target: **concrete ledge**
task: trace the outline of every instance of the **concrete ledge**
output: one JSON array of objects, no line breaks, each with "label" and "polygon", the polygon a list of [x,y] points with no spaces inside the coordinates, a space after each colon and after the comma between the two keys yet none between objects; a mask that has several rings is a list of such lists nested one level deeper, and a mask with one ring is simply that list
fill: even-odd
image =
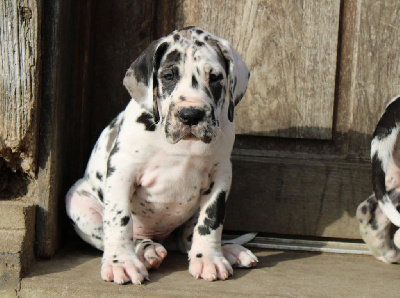
[{"label": "concrete ledge", "polygon": [[23,202],[7,201],[0,201],[0,285],[1,297],[5,297],[6,290],[8,295],[16,294],[15,290],[19,289],[20,278],[27,273],[31,264],[34,259],[35,222],[35,213],[36,207],[31,204]]},{"label": "concrete ledge", "polygon": [[78,247],[62,252],[52,260],[37,262],[28,277],[22,279],[19,297],[132,297],[291,297],[398,297],[399,289],[399,265],[388,265],[376,260],[372,256],[337,255],[326,253],[317,253],[271,250],[254,250],[259,259],[259,265],[253,269],[234,269],[234,276],[225,281],[207,282],[203,280],[195,280],[188,272],[187,255],[171,252],[167,257],[158,270],[150,271],[150,281],[140,286],[130,284],[124,285],[118,285],[102,281],[100,275],[101,252],[81,245]]}]

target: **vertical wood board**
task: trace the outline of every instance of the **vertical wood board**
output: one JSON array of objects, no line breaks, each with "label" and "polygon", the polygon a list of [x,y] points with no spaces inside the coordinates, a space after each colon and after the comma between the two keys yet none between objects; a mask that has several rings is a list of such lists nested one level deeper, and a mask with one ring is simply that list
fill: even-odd
[{"label": "vertical wood board", "polygon": [[182,1],[178,11],[178,27],[196,25],[230,41],[243,57],[251,72],[249,88],[243,100],[239,105],[236,112],[236,133],[254,135],[302,138],[330,139],[332,135],[333,114],[337,53],[340,1],[269,1],[265,0],[249,1],[222,1],[199,0],[195,1]]},{"label": "vertical wood board", "polygon": [[16,153],[17,161],[23,170],[32,174],[35,170],[35,157],[37,148],[37,111],[39,91],[40,55],[40,1],[36,0],[6,0],[0,2],[0,71],[1,75],[0,86],[0,156],[11,162]]},{"label": "vertical wood board", "polygon": [[392,98],[400,93],[400,57],[399,53],[400,39],[400,2],[395,0],[382,1],[366,0],[353,0],[344,2],[342,45],[339,86],[339,96],[336,126],[338,133],[350,135],[347,149],[348,153],[360,153],[366,156],[369,155],[371,137],[377,123],[387,104]]}]

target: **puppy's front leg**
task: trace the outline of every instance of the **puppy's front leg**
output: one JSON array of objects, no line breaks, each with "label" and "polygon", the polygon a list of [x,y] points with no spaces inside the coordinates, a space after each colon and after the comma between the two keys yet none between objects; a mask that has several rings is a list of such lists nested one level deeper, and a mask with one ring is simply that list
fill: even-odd
[{"label": "puppy's front leg", "polygon": [[104,281],[114,281],[115,283],[122,284],[130,280],[135,284],[141,284],[146,279],[148,279],[148,273],[143,263],[139,260],[134,251],[133,232],[133,225],[131,215],[131,195],[133,192],[134,182],[134,177],[133,166],[126,162],[126,159],[118,161],[119,156],[114,155],[112,160],[113,164],[117,164],[119,167],[112,167],[110,161],[107,173],[106,188],[104,199],[104,214],[103,218],[104,240],[104,252],[102,262],[101,275]]},{"label": "puppy's front leg", "polygon": [[212,177],[209,189],[204,192],[200,202],[200,212],[198,220],[193,232],[193,240],[191,249],[189,252],[189,271],[196,279],[200,277],[206,280],[211,281],[218,279],[225,280],[228,276],[233,274],[233,269],[229,263],[223,255],[221,244],[221,240],[223,225],[225,214],[225,205],[231,183],[232,171],[229,159],[226,163],[218,165]]}]

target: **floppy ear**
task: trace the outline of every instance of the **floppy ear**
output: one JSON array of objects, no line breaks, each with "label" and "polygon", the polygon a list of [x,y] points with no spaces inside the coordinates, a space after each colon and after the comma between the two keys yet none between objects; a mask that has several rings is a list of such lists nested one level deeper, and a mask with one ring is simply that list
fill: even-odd
[{"label": "floppy ear", "polygon": [[123,81],[124,86],[125,86],[132,98],[148,111],[153,114],[156,124],[159,120],[159,116],[156,91],[157,83],[157,73],[161,60],[169,46],[170,45],[166,42],[161,43],[161,39],[151,43],[149,47],[133,62],[127,71]]},{"label": "floppy ear", "polygon": [[246,65],[236,50],[231,46],[229,42],[223,39],[217,39],[217,43],[223,55],[228,63],[229,81],[229,88],[230,100],[229,104],[228,117],[230,121],[233,121],[233,116],[234,108],[240,101],[245,94],[250,76],[250,73]]}]

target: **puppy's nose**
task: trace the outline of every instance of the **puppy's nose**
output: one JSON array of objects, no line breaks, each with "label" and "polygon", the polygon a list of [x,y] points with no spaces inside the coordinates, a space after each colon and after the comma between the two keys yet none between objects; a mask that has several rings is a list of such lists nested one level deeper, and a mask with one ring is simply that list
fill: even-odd
[{"label": "puppy's nose", "polygon": [[183,124],[191,126],[193,125],[197,125],[199,121],[201,121],[205,116],[205,111],[201,109],[191,108],[182,108],[178,113],[178,117]]}]

